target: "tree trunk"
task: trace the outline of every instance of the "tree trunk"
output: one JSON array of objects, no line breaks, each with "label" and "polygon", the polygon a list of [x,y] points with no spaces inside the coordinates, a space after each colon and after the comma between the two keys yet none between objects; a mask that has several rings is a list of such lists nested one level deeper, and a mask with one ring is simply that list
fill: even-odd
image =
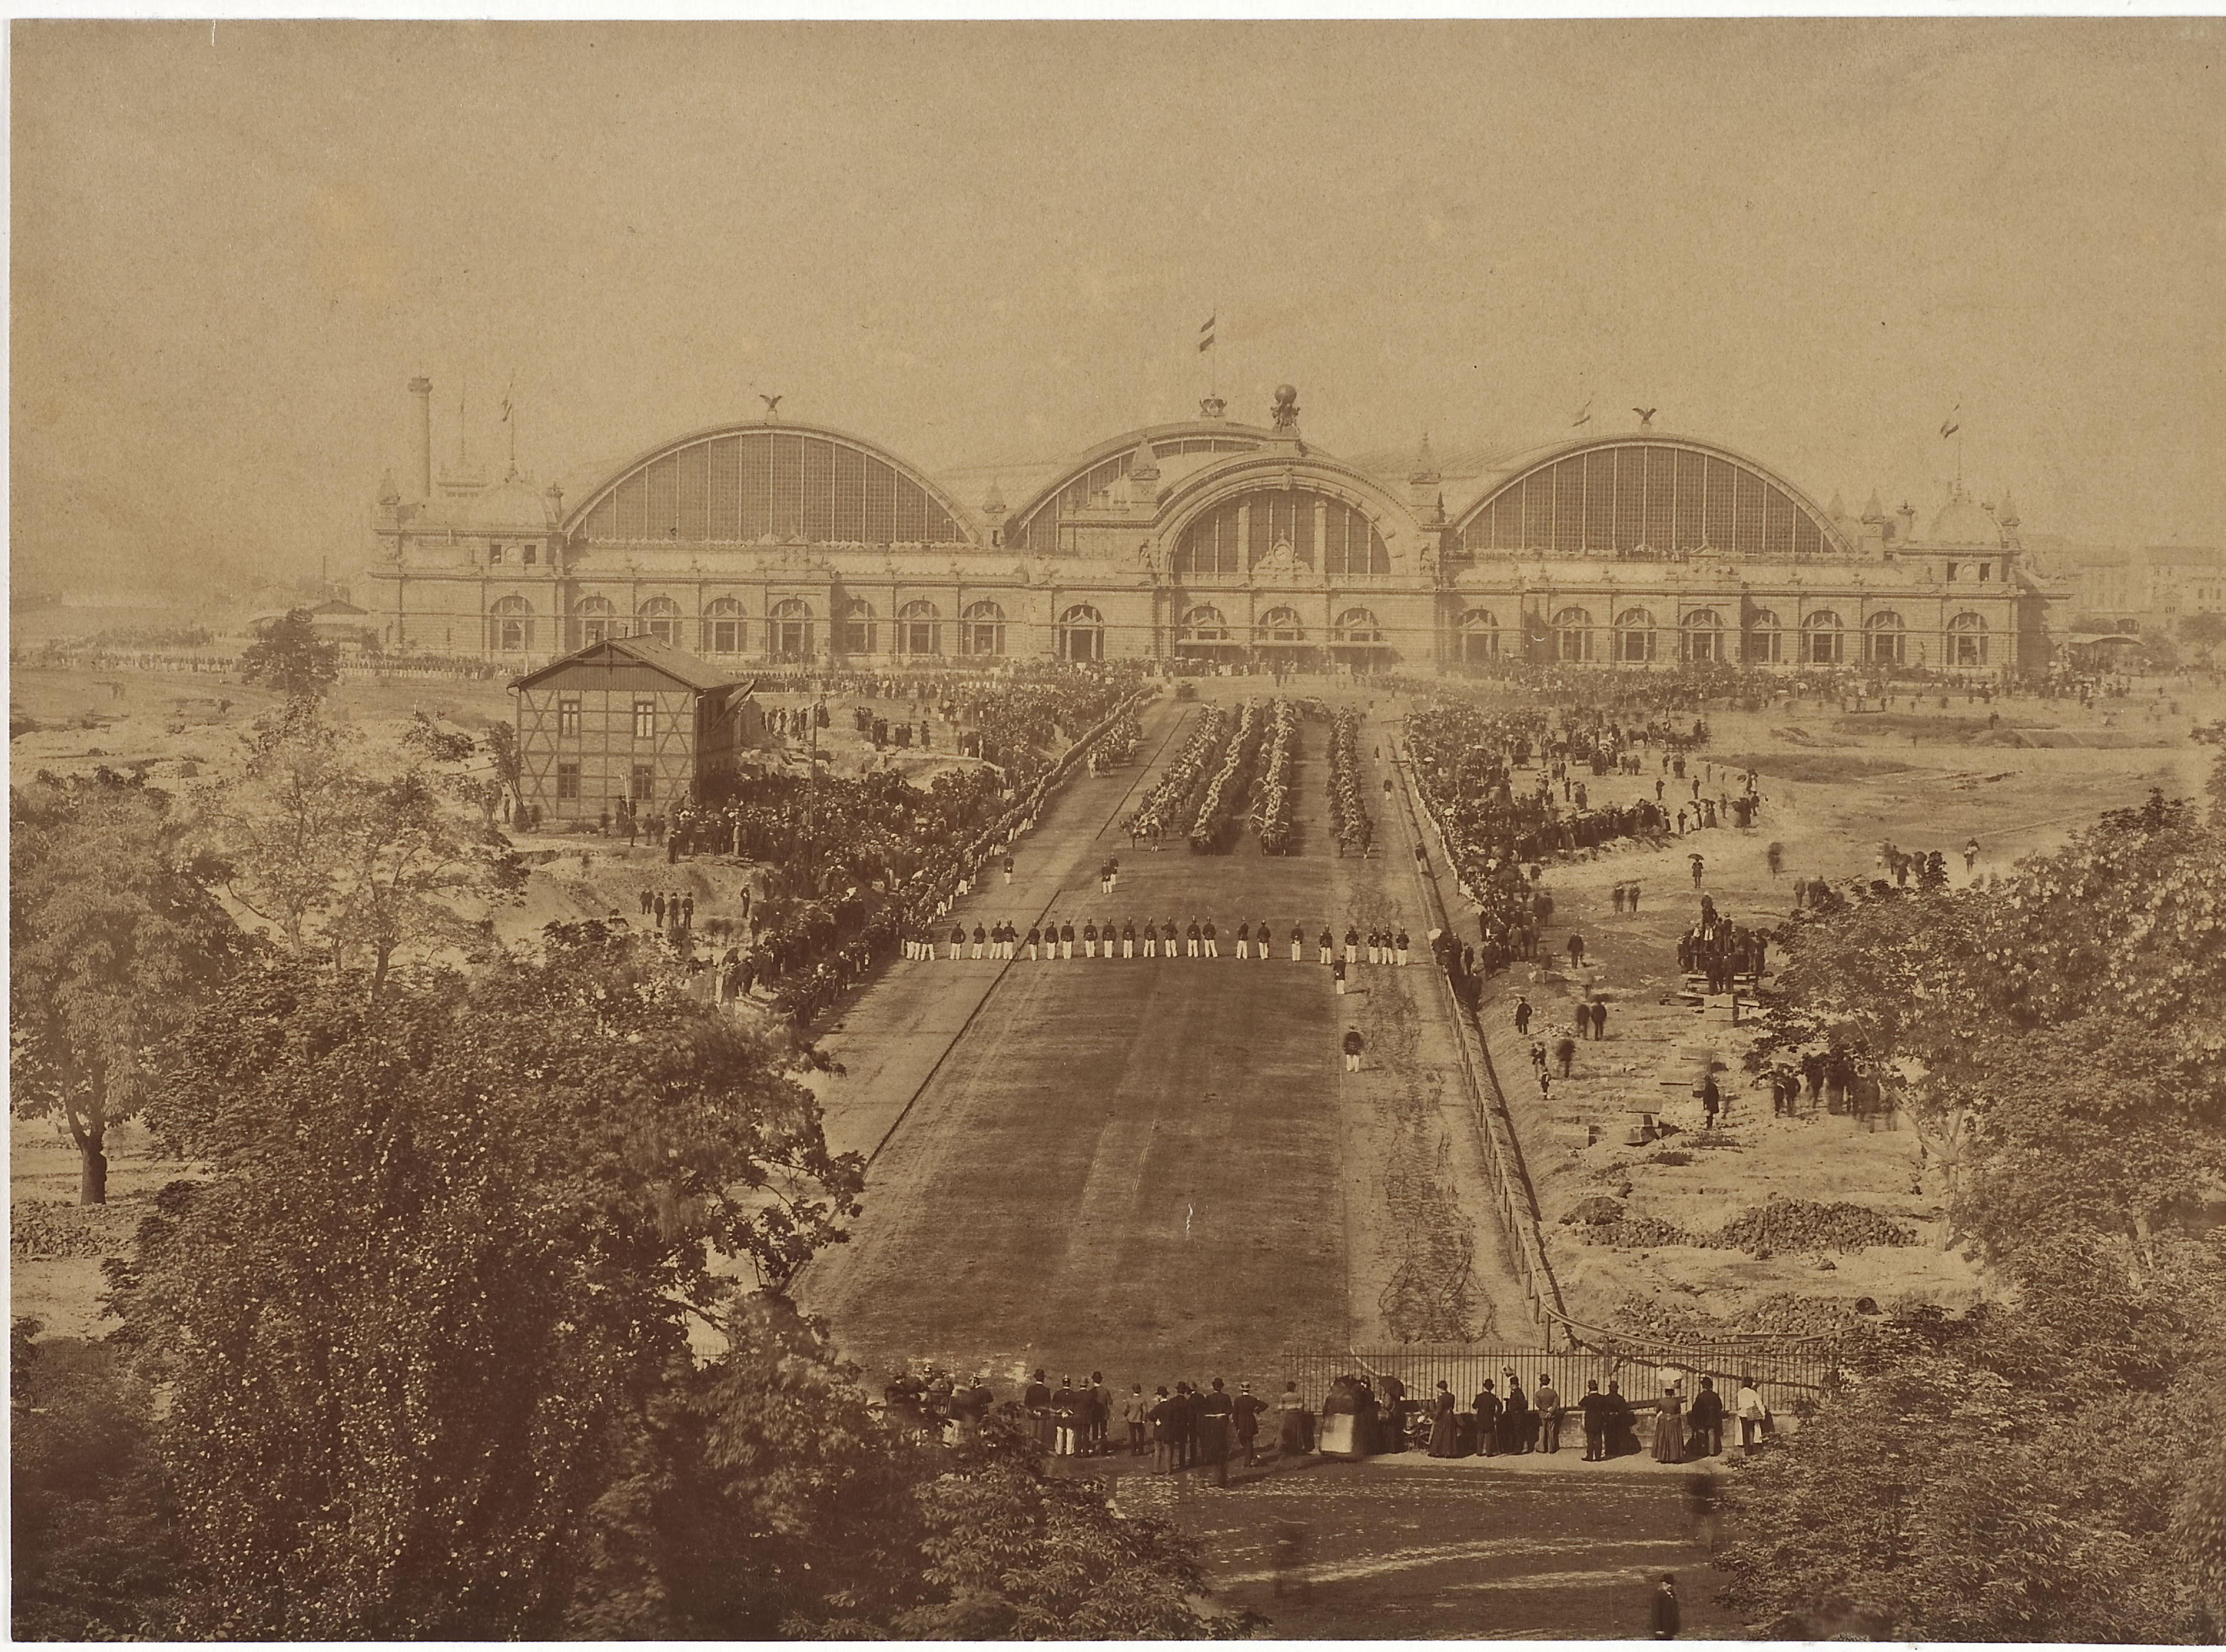
[{"label": "tree trunk", "polygon": [[104,1150],[105,1133],[96,1126],[88,1128],[80,1138],[80,1179],[79,1201],[80,1205],[105,1204],[108,1160]]}]

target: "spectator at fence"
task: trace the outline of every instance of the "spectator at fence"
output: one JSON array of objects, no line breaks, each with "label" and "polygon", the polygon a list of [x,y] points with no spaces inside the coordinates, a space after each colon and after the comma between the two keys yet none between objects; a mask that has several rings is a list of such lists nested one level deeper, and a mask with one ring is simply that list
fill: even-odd
[{"label": "spectator at fence", "polygon": [[1702,1376],[1689,1411],[1691,1454],[1697,1458],[1720,1455],[1725,1411],[1721,1398],[1714,1387],[1712,1376]]},{"label": "spectator at fence", "polygon": [[1683,1401],[1674,1383],[1665,1388],[1657,1407],[1652,1452],[1656,1461],[1674,1464],[1685,1460],[1684,1440]]},{"label": "spectator at fence", "polygon": [[1550,1374],[1542,1370],[1532,1396],[1536,1433],[1536,1449],[1542,1453],[1558,1452],[1562,1412],[1561,1398],[1553,1385]]}]

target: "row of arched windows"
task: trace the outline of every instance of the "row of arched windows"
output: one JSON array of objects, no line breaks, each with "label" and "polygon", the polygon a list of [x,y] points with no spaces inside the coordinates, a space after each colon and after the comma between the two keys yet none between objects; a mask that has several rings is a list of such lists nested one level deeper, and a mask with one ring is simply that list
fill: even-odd
[{"label": "row of arched windows", "polygon": [[[626,633],[646,637],[674,646],[685,645],[687,624],[677,600],[652,596],[639,605],[630,622],[622,621],[614,604],[606,597],[587,596],[572,606],[572,646],[588,646]],[[944,615],[938,604],[921,598],[900,607],[887,633],[889,652],[904,655],[940,655],[945,651]],[[806,599],[788,598],[773,604],[764,624],[763,651],[785,656],[813,653],[816,613]],[[955,626],[955,652],[967,658],[1005,655],[1007,616],[1000,604],[985,599],[966,606]],[[746,652],[749,632],[741,602],[723,597],[707,604],[699,618],[696,645],[708,655],[730,655]],[[491,641],[500,652],[530,652],[536,647],[536,616],[529,599],[513,594],[497,600],[491,610]],[[1095,659],[1103,658],[1103,616],[1090,605],[1076,605],[1060,615],[1056,641],[1061,658]],[[835,639],[843,653],[871,654],[878,651],[882,626],[871,601],[852,597],[837,617]]]},{"label": "row of arched windows", "polygon": [[[1606,659],[1619,664],[1646,664],[1674,648],[1676,659],[1694,663],[1778,664],[1786,660],[1786,632],[1774,612],[1758,612],[1741,632],[1714,610],[1698,610],[1684,615],[1666,640],[1650,610],[1635,607],[1617,612],[1607,632]],[[1793,632],[1792,658],[1797,664],[1898,665],[1909,663],[1906,626],[1898,613],[1883,611],[1867,618],[1858,634],[1860,653],[1850,651],[1848,632],[1837,613],[1822,610],[1805,616]],[[1599,626],[1590,609],[1571,606],[1555,612],[1549,623],[1547,640],[1554,659],[1574,663],[1600,659]],[[1948,620],[1945,664],[1956,667],[1982,667],[1988,664],[1988,626],[1982,615],[1966,610]],[[1470,609],[1460,620],[1464,656],[1472,660],[1500,653],[1498,620],[1488,610]]]},{"label": "row of arched windows", "polygon": [[[1294,608],[1277,606],[1261,615],[1252,626],[1252,641],[1262,645],[1299,645],[1309,641],[1308,629]],[[1224,616],[1217,607],[1199,605],[1185,612],[1176,637],[1179,643],[1224,644],[1237,640]],[[1333,645],[1375,646],[1385,641],[1384,629],[1371,609],[1353,607],[1339,614],[1329,635]]]}]

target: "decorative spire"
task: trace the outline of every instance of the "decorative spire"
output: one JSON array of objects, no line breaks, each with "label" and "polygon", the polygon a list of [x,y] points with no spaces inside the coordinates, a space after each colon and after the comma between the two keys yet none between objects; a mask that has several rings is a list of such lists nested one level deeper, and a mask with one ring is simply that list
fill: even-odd
[{"label": "decorative spire", "polygon": [[2006,491],[2000,516],[2001,525],[2007,529],[2016,529],[2021,523],[2013,494]]},{"label": "decorative spire", "polygon": [[1878,492],[1874,487],[1863,512],[1862,520],[1867,522],[1885,520],[1886,513]]},{"label": "decorative spire", "polygon": [[1416,485],[1436,485],[1441,479],[1426,429],[1422,434],[1409,481]]},{"label": "decorative spire", "polygon": [[1140,441],[1131,461],[1129,474],[1132,481],[1139,483],[1156,483],[1161,474],[1150,441],[1148,437]]},{"label": "decorative spire", "polygon": [[997,482],[993,479],[982,506],[984,516],[1001,517],[1008,512],[1008,508]]},{"label": "decorative spire", "polygon": [[1828,516],[1835,519],[1841,518],[1847,516],[1842,495],[1835,491],[1827,508]]}]

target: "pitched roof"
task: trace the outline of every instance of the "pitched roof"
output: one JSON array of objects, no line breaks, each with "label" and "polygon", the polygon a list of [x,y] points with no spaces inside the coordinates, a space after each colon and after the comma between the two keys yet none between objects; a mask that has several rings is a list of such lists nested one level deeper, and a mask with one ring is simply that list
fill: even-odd
[{"label": "pitched roof", "polygon": [[645,665],[690,689],[707,690],[731,686],[737,681],[693,653],[648,636],[616,637],[588,645],[513,680],[512,689],[529,688],[563,668],[582,664],[629,662]]}]

